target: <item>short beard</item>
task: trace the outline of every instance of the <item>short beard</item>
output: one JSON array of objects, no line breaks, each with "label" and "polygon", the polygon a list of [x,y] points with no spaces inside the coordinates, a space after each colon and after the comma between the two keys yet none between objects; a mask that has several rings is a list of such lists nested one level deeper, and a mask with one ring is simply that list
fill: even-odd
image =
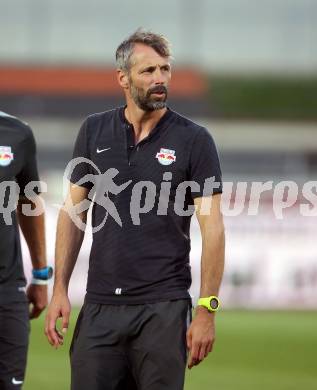
[{"label": "short beard", "polygon": [[[142,89],[136,88],[130,79],[130,89],[132,98],[136,105],[145,112],[149,112],[162,109],[167,106],[167,97],[168,91],[165,86],[157,86],[150,89],[145,93]],[[164,100],[155,100],[150,97],[153,92],[164,92],[165,96]]]}]

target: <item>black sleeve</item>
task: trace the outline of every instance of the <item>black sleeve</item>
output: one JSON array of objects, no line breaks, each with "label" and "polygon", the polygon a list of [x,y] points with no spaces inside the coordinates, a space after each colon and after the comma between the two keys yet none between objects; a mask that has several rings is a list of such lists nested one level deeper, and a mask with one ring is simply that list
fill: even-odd
[{"label": "black sleeve", "polygon": [[91,160],[89,151],[87,129],[88,131],[88,119],[86,119],[82,125],[79,131],[75,144],[73,152],[72,161],[70,165],[70,171],[68,175],[69,180],[73,183],[84,187],[90,189],[93,187],[93,182],[87,177],[85,181],[82,180],[87,174],[90,178],[92,173],[91,165],[87,162],[77,162],[73,159],[83,158]]},{"label": "black sleeve", "polygon": [[[31,128],[27,127],[27,135],[25,139],[23,144],[24,154],[24,158],[23,165],[21,171],[17,174],[16,179],[17,183],[20,188],[20,195],[25,195],[25,188],[28,183],[32,181],[39,181],[39,177],[37,165],[36,154],[36,143]],[[35,190],[36,194],[40,192],[40,189],[38,186]]]},{"label": "black sleeve", "polygon": [[[200,191],[192,191],[191,196],[194,198],[220,193],[222,193],[222,177],[218,153],[213,139],[209,132],[205,128],[201,128],[194,140],[190,157],[190,180],[198,183],[200,187]],[[206,179],[210,179],[206,182],[205,184]],[[214,181],[214,185],[209,185],[213,183]]]}]

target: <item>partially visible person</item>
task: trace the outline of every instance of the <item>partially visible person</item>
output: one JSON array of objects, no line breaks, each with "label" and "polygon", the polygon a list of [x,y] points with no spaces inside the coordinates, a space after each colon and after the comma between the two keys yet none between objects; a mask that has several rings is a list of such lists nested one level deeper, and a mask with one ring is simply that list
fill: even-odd
[{"label": "partially visible person", "polygon": [[[29,182],[39,180],[36,158],[36,144],[30,127],[19,119],[0,111],[0,390],[21,390],[24,381],[26,365],[29,334],[29,319],[37,318],[45,308],[47,304],[47,283],[52,273],[52,267],[47,267],[46,256],[44,220],[43,210],[38,209],[41,205],[38,198],[39,188],[34,192],[33,196],[26,197],[25,189]],[[24,274],[20,241],[19,225],[22,231],[29,249],[33,267],[33,278],[31,283],[26,289],[26,279]],[[36,208],[40,211],[40,215],[32,216],[30,212],[26,212],[27,208],[32,211]],[[19,193],[15,193],[16,183],[19,187]],[[16,204],[12,208],[12,200],[17,199]]]}]

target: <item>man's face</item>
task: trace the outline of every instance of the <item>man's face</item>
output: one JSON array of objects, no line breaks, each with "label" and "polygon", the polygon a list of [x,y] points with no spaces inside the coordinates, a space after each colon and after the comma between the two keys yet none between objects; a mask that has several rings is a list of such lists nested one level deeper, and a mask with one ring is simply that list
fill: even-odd
[{"label": "man's face", "polygon": [[161,109],[166,107],[166,103],[168,92],[168,86],[171,76],[171,68],[167,58],[161,57],[155,50],[148,46],[141,44],[136,44],[130,59],[131,64],[129,72],[129,82],[130,94],[133,100],[138,107],[145,111],[152,111]]}]

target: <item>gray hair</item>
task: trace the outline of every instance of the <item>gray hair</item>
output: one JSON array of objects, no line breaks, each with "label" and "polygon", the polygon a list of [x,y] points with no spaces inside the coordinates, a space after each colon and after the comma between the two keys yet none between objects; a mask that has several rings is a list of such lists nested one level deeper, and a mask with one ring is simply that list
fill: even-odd
[{"label": "gray hair", "polygon": [[160,56],[168,58],[171,57],[170,44],[168,40],[162,35],[154,33],[150,31],[146,31],[142,29],[138,29],[131,35],[121,43],[118,47],[116,51],[116,62],[118,68],[124,71],[129,72],[131,66],[130,59],[133,52],[134,46],[137,43],[141,43],[150,47],[154,49]]}]

